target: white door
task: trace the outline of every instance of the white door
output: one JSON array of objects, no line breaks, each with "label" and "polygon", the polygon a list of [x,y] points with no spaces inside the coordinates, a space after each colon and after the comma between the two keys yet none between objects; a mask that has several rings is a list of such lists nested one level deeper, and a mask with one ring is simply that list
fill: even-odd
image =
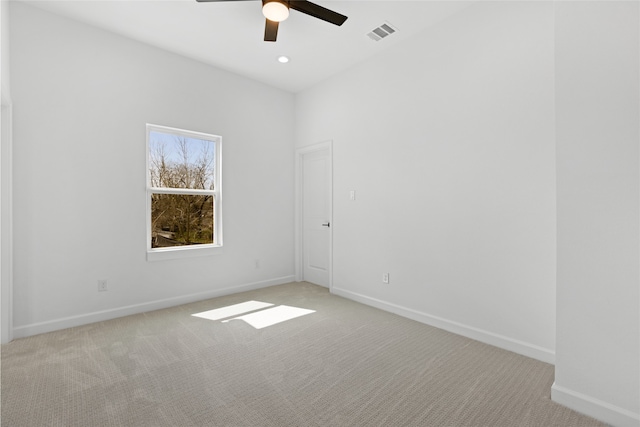
[{"label": "white door", "polygon": [[302,214],[302,244],[303,280],[326,287],[330,287],[331,263],[331,168],[331,156],[329,147],[302,154],[301,162]]}]

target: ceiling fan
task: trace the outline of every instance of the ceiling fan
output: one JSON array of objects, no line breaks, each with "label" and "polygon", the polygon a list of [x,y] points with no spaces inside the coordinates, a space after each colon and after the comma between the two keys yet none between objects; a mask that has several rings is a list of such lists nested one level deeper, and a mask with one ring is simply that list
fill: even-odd
[{"label": "ceiling fan", "polygon": [[[263,5],[262,10],[266,20],[264,41],[276,42],[279,22],[284,21],[289,15],[289,10],[292,9],[336,25],[340,26],[347,20],[346,16],[325,8],[306,0],[262,0]],[[196,0],[200,2],[242,1],[244,0]]]}]

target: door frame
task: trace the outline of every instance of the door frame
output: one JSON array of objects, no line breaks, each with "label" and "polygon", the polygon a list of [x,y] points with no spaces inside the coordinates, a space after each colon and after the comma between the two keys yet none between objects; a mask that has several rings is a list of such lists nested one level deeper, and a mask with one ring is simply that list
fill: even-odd
[{"label": "door frame", "polygon": [[328,220],[331,225],[329,228],[329,290],[332,291],[333,287],[333,184],[333,152],[332,150],[333,140],[328,140],[308,146],[297,148],[295,154],[295,211],[294,218],[295,228],[294,232],[295,240],[295,279],[297,283],[303,281],[304,269],[303,262],[304,258],[303,247],[304,249],[303,240],[304,234],[303,225],[303,196],[302,192],[303,186],[303,159],[305,155],[314,152],[324,150],[328,150],[329,156],[329,181],[328,185],[329,193],[329,216]]}]

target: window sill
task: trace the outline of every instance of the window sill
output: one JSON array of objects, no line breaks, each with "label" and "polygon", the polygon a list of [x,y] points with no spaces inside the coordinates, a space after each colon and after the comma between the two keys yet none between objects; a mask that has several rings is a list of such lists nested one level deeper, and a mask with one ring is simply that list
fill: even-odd
[{"label": "window sill", "polygon": [[151,249],[147,250],[147,261],[161,261],[165,260],[189,258],[222,254],[223,250],[222,246],[214,245],[200,245],[196,246],[173,248]]}]

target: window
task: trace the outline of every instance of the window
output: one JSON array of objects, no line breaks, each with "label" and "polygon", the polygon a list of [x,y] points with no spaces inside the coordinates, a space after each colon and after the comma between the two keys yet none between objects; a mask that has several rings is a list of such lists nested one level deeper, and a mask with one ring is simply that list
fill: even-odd
[{"label": "window", "polygon": [[174,258],[196,255],[205,255],[219,252],[222,246],[221,195],[221,137],[218,136],[147,124],[147,260],[154,260]]}]

